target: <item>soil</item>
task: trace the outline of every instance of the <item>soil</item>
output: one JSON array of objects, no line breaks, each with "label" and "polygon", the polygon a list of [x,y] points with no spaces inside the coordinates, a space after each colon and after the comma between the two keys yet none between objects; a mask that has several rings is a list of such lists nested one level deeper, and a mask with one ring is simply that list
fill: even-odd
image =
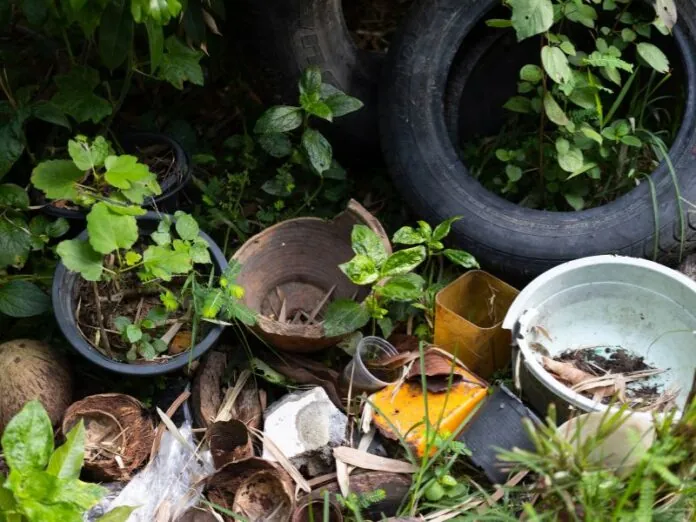
[{"label": "soil", "polygon": [[358,48],[367,51],[386,53],[396,30],[413,2],[413,0],[343,0],[344,17],[349,30]]},{"label": "soil", "polygon": [[[132,322],[144,319],[153,308],[162,307],[159,295],[167,288],[177,295],[185,279],[184,277],[174,277],[172,281],[167,283],[158,280],[158,285],[144,285],[133,270],[122,274],[117,289],[113,282],[101,281],[97,283],[101,313],[104,319],[103,323],[108,337],[111,354],[107,353],[103,343],[95,344],[101,335],[99,315],[93,283],[79,279],[76,288],[77,307],[75,315],[83,337],[96,349],[115,360],[126,362],[126,354],[131,347],[129,343],[124,341],[114,323],[114,319],[121,316],[126,317]],[[133,363],[153,363],[164,362],[170,357],[190,349],[191,329],[190,320],[185,319],[186,311],[182,306],[177,312],[170,313],[162,326],[152,329],[142,330],[155,338],[161,337],[176,322],[183,319],[184,324],[170,344],[169,351],[148,362],[140,358],[135,361],[127,361]],[[205,335],[204,331],[198,335]]]},{"label": "soil", "polygon": [[[149,168],[156,176],[158,182],[165,192],[166,186],[174,186],[179,180],[182,174],[180,170],[176,169],[176,157],[173,149],[166,145],[162,144],[156,144],[143,147],[136,147],[135,155],[138,157],[139,162],[146,164]],[[54,207],[69,210],[81,210],[81,208],[73,203],[65,200],[50,201],[50,205]],[[45,204],[46,200],[43,194],[39,192],[37,198],[39,204]],[[109,196],[110,191],[107,186],[104,195]]]},{"label": "soil", "polygon": [[603,349],[606,356],[597,353],[597,348],[589,348],[572,351],[570,350],[563,353],[555,359],[564,362],[571,362],[579,369],[595,375],[601,375],[607,372],[615,374],[622,373],[627,373],[646,370],[654,368],[646,364],[643,357],[631,354],[627,349],[620,348],[607,347]]}]

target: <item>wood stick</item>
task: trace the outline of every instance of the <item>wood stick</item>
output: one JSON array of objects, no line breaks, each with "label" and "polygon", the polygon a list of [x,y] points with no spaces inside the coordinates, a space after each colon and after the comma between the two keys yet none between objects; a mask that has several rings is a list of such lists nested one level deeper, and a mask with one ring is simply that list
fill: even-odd
[{"label": "wood stick", "polygon": [[94,293],[98,320],[101,334],[102,344],[107,353],[109,357],[113,358],[113,356],[108,338],[108,335],[105,328],[103,315],[100,301],[100,297],[98,289],[97,282],[92,282],[93,293]]},{"label": "wood stick", "polygon": [[283,323],[286,322],[286,317],[287,313],[286,304],[287,304],[285,299],[283,299],[280,312],[278,317],[278,321]]},{"label": "wood stick", "polygon": [[312,322],[316,317],[328,300],[334,291],[336,287],[335,283],[322,299],[316,306],[313,311],[309,315],[309,321]]}]

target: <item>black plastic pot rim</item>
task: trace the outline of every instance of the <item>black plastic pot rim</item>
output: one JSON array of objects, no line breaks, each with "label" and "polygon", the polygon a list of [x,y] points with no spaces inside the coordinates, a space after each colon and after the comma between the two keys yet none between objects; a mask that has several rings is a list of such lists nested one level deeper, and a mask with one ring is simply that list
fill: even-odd
[{"label": "black plastic pot rim", "polygon": [[[189,183],[192,176],[190,162],[187,154],[177,141],[164,134],[139,132],[125,134],[121,140],[125,142],[136,142],[140,141],[165,142],[171,146],[175,154],[175,160],[178,167],[182,172],[181,179],[170,187],[164,188],[162,194],[153,198],[146,198],[144,205],[147,208],[151,208],[157,211],[159,205],[164,205],[169,201]],[[72,220],[85,220],[89,210],[81,209],[78,210],[58,208],[48,203],[41,208],[44,213],[54,217],[61,217]]]},{"label": "black plastic pot rim", "polygon": [[[191,349],[162,362],[135,364],[116,361],[102,354],[85,339],[77,327],[74,314],[74,304],[73,289],[80,276],[76,273],[69,271],[62,262],[58,262],[54,276],[52,290],[52,300],[55,318],[64,336],[75,350],[91,362],[104,369],[120,374],[136,376],[149,376],[165,374],[178,370],[205,354],[216,342],[224,330],[224,326],[215,324],[200,342]],[[222,273],[228,264],[222,251],[212,239],[203,232],[198,233],[208,244],[214,266]],[[161,220],[162,215],[154,212],[149,212],[145,215],[138,217],[139,222],[157,222]],[[86,240],[88,235],[86,230],[78,235],[76,239]]]}]

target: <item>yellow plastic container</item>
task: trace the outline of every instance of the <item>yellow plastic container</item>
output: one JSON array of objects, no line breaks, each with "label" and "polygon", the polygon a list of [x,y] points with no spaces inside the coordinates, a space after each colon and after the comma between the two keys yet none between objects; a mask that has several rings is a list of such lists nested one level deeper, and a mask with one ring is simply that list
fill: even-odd
[{"label": "yellow plastic container", "polygon": [[502,322],[509,308],[520,291],[484,271],[476,270],[465,274],[440,291],[436,297],[434,343],[459,358],[471,371],[485,379],[490,379],[495,371],[505,368],[511,361],[511,344],[510,331],[502,329]]},{"label": "yellow plastic container", "polygon": [[[423,456],[426,447],[425,404],[421,382],[405,382],[401,385],[391,384],[371,397],[373,404],[376,406],[373,421],[382,433],[397,438],[394,427],[419,456]],[[447,433],[451,434],[463,427],[465,421],[487,395],[487,386],[461,382],[452,386],[447,392],[437,393],[427,393],[428,417],[431,425],[435,427],[440,420],[438,433],[443,435]],[[453,371],[471,381],[480,382],[479,378],[472,375],[464,369],[457,367]]]}]

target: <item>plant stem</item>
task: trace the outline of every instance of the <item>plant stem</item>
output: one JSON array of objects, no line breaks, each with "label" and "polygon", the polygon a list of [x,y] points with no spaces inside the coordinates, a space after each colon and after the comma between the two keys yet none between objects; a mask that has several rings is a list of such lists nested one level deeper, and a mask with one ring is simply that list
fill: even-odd
[{"label": "plant stem", "polygon": [[[545,201],[546,199],[546,192],[544,189],[545,184],[544,181],[544,158],[543,153],[544,141],[545,111],[543,102],[548,92],[545,72],[542,73],[542,86],[543,90],[542,101],[542,105],[540,113],[539,138],[539,175],[540,191],[543,195]],[[545,44],[545,36],[541,36],[541,47],[543,48]]]},{"label": "plant stem", "polygon": [[95,303],[101,336],[102,344],[110,358],[113,358],[113,353],[112,355],[110,344],[104,323],[104,319],[101,306],[100,297],[98,290],[97,282],[92,282],[92,286],[95,299]]},{"label": "plant stem", "polygon": [[108,131],[116,115],[119,111],[125,100],[130,88],[134,71],[133,64],[133,53],[132,49],[128,52],[126,72],[119,96],[119,97],[113,107],[111,115],[107,121],[104,130],[106,132]]},{"label": "plant stem", "polygon": [[65,29],[62,29],[61,33],[66,47],[66,50],[69,56],[72,65],[75,66],[77,65],[71,46],[67,33]]},{"label": "plant stem", "polygon": [[302,206],[289,216],[290,219],[296,216],[303,210],[310,205],[313,200],[317,197],[321,190],[323,186],[324,178],[320,176],[320,183],[316,189],[304,203]]}]

